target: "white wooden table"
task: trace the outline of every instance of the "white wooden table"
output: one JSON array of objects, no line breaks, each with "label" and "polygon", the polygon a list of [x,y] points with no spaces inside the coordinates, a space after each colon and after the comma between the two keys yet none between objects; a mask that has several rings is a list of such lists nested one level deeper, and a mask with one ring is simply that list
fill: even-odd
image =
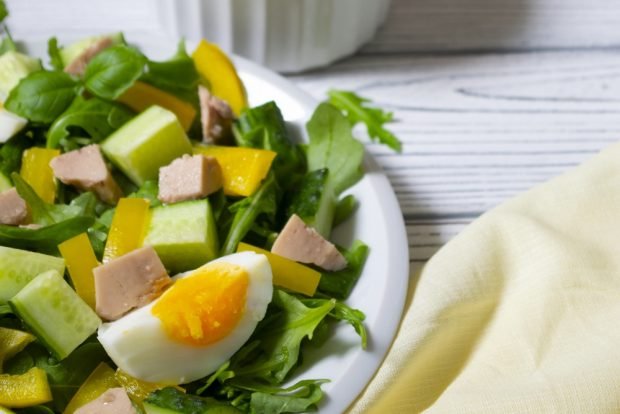
[{"label": "white wooden table", "polygon": [[[370,145],[369,149],[386,171],[398,196],[407,225],[412,263],[422,263],[466,225],[484,212],[510,197],[569,169],[620,138],[620,0],[402,0],[393,0],[387,22],[374,40],[357,54],[327,68],[289,77],[300,86],[321,100],[329,88],[351,89],[394,111],[397,121],[392,128],[404,143],[403,154],[395,154],[377,145]],[[178,36],[179,24],[166,18],[183,0],[72,0],[6,0],[12,13],[11,24],[16,38],[47,37],[52,33],[69,30],[76,35],[120,29],[130,33],[130,38],[163,39]]]},{"label": "white wooden table", "polygon": [[405,144],[402,153],[398,155],[372,144],[369,149],[386,171],[397,194],[407,224],[412,264],[423,262],[472,220],[499,203],[573,167],[620,138],[620,1],[605,0],[580,1],[576,0],[394,0],[388,20],[374,41],[357,54],[328,68],[292,77],[297,84],[320,99],[331,86],[355,90],[394,112],[397,121],[392,128]]}]

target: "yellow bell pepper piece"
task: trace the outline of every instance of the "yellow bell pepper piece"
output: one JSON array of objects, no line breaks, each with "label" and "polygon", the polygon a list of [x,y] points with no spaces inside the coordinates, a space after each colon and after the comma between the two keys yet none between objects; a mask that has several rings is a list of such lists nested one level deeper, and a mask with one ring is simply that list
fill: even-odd
[{"label": "yellow bell pepper piece", "polygon": [[59,245],[58,248],[65,261],[68,271],[76,291],[81,298],[93,309],[95,309],[95,289],[93,271],[99,264],[89,239],[87,233],[81,233],[79,235],[67,240]]},{"label": "yellow bell pepper piece", "polygon": [[198,145],[194,147],[194,154],[201,154],[216,158],[222,170],[223,190],[226,195],[237,196],[250,196],[256,191],[265,177],[266,177],[277,154],[273,151],[243,147],[207,146],[202,146]]},{"label": "yellow bell pepper piece", "polygon": [[36,339],[32,334],[18,330],[0,327],[0,373],[3,362],[7,360],[25,348],[30,343]]},{"label": "yellow bell pepper piece", "polygon": [[105,363],[101,362],[89,376],[74,395],[65,409],[63,413],[66,414],[73,414],[77,409],[90,402],[96,399],[108,389],[118,387],[119,385],[115,377],[115,371]]},{"label": "yellow bell pepper piece", "polygon": [[244,108],[248,106],[246,91],[233,63],[225,53],[215,44],[202,40],[192,55],[197,71],[207,82],[210,86],[211,93],[227,102],[230,106],[234,113],[238,116]]},{"label": "yellow bell pepper piece", "polygon": [[52,400],[52,395],[49,386],[46,372],[40,368],[34,367],[25,373],[20,375],[0,374],[0,405],[12,408],[21,408],[45,403]]},{"label": "yellow bell pepper piece", "polygon": [[119,257],[141,247],[150,216],[148,200],[139,198],[121,198],[118,203],[113,217],[107,241],[104,249],[103,262],[105,263],[114,258]]},{"label": "yellow bell pepper piece", "polygon": [[244,243],[239,243],[237,252],[250,251],[265,255],[271,265],[273,277],[273,284],[290,290],[310,296],[313,296],[318,286],[321,277],[321,273],[301,264],[263,249]]},{"label": "yellow bell pepper piece", "polygon": [[138,81],[124,93],[117,100],[137,112],[141,112],[154,104],[169,110],[175,114],[185,131],[189,130],[196,116],[197,112],[195,108],[189,103],[180,99],[173,95],[144,82]]},{"label": "yellow bell pepper piece", "polygon": [[51,160],[60,154],[60,150],[34,147],[24,151],[22,155],[22,164],[20,174],[24,179],[34,190],[41,199],[49,204],[54,203],[56,193],[56,181],[52,170],[49,164]]},{"label": "yellow bell pepper piece", "polygon": [[[152,392],[159,389],[170,386],[169,384],[162,384],[146,382],[133,377],[119,369],[117,369],[115,377],[120,386],[124,388],[132,400],[141,402],[143,400]],[[180,391],[185,393],[185,389],[178,386],[172,386]]]}]

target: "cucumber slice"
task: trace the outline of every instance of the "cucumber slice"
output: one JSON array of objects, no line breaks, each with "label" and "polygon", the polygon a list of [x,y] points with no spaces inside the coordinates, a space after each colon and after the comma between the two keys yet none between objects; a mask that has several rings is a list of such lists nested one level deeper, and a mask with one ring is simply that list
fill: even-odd
[{"label": "cucumber slice", "polygon": [[65,265],[64,260],[61,258],[23,250],[0,246],[0,303],[8,301],[33,279],[39,274],[48,270],[54,270],[61,274],[64,274]]},{"label": "cucumber slice", "polygon": [[59,50],[64,67],[68,65],[79,56],[87,49],[94,44],[102,39],[109,38],[112,40],[112,45],[125,43],[122,33],[118,32],[113,34],[88,37],[80,40]]},{"label": "cucumber slice", "polygon": [[39,59],[35,59],[21,53],[14,51],[8,51],[0,56],[0,101],[4,101],[10,92],[19,82],[23,78],[32,72],[42,69],[41,63]]},{"label": "cucumber slice", "polygon": [[218,250],[218,244],[216,228],[211,207],[208,199],[159,206],[152,209],[151,219],[143,245],[150,245],[155,249],[166,268],[175,273],[196,268],[215,258]]},{"label": "cucumber slice", "polygon": [[335,210],[337,204],[335,193],[329,179],[329,170],[325,168],[310,172],[305,175],[293,196],[287,210],[287,217],[297,214],[307,225],[316,229],[324,238],[329,238],[331,231]]},{"label": "cucumber slice", "polygon": [[91,335],[96,331],[101,322],[99,318],[95,313],[77,294],[68,284],[57,271],[51,270],[40,274],[29,283],[16,295],[9,302],[17,315],[30,327],[32,331],[49,349],[60,361],[66,357]]},{"label": "cucumber slice", "polygon": [[152,106],[125,124],[111,135],[102,143],[101,147],[106,156],[137,185],[141,185],[147,180],[157,180],[159,168],[168,164],[184,154],[192,154],[191,144],[176,116],[171,112],[158,106]]},{"label": "cucumber slice", "polygon": [[23,129],[27,125],[27,120],[12,113],[3,108],[0,108],[0,143],[4,143]]}]

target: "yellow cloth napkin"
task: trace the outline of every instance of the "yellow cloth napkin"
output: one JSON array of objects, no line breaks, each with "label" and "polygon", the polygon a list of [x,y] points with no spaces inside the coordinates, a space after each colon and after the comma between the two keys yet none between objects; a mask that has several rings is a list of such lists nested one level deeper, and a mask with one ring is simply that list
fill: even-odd
[{"label": "yellow cloth napkin", "polygon": [[399,333],[384,363],[364,393],[350,409],[351,413],[592,413],[620,413],[620,145],[614,145],[579,167],[505,203],[479,218],[439,251],[424,267],[410,288],[409,299]]}]

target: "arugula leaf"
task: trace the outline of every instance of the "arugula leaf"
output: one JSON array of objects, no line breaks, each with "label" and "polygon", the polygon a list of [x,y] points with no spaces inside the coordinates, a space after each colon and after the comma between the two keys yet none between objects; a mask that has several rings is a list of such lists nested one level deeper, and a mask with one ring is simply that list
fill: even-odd
[{"label": "arugula leaf", "polygon": [[53,407],[61,413],[77,390],[99,363],[108,359],[106,352],[97,341],[90,341],[81,345],[66,358],[60,361],[50,355],[46,348],[37,342],[31,344],[24,350],[8,361],[5,367],[5,372],[11,374],[20,374],[35,366],[46,371],[53,398]]},{"label": "arugula leaf", "polygon": [[10,32],[6,26],[4,28],[5,37],[0,42],[0,55],[2,55],[7,52],[10,51],[16,51],[17,47],[11,36]]},{"label": "arugula leaf", "polygon": [[0,0],[0,24],[8,15],[9,14],[5,3],[4,0]]},{"label": "arugula leaf", "polygon": [[161,62],[147,61],[147,71],[140,79],[158,88],[166,91],[184,100],[192,103],[198,106],[197,88],[200,81],[200,77],[196,69],[192,58],[187,54],[184,40],[181,40],[178,45],[176,53],[168,60]]},{"label": "arugula leaf", "polygon": [[87,100],[81,96],[77,96],[70,105],[54,122],[51,126],[47,138],[47,148],[56,148],[65,140],[70,136],[71,128],[79,128],[87,133],[91,139],[89,143],[95,143],[100,141],[105,138],[133,117],[133,112],[121,105],[94,97]]},{"label": "arugula leaf", "polygon": [[84,79],[86,89],[95,95],[104,99],[113,100],[117,98],[130,87],[143,74],[147,60],[145,56],[134,48],[120,44],[108,48],[97,54],[88,64],[85,70]]},{"label": "arugula leaf", "polygon": [[34,190],[20,175],[13,171],[11,178],[19,195],[24,199],[28,206],[33,219],[33,223],[45,226],[56,223],[50,212],[50,206],[39,197]]},{"label": "arugula leaf", "polygon": [[22,154],[25,149],[32,146],[33,142],[22,135],[17,135],[9,140],[0,147],[0,172],[6,176],[9,177],[12,173],[20,170],[21,164]]},{"label": "arugula leaf", "polygon": [[329,103],[338,108],[347,116],[352,126],[361,123],[365,123],[370,138],[387,146],[397,152],[401,152],[402,148],[401,141],[392,133],[384,128],[384,124],[388,123],[393,121],[393,113],[384,111],[381,108],[371,107],[366,104],[371,100],[362,97],[350,91],[334,90],[328,91]]},{"label": "arugula leaf", "polygon": [[26,228],[0,224],[0,245],[21,249],[25,249],[50,252],[55,250],[59,244],[87,230],[94,222],[94,218],[90,217],[73,217],[60,222],[36,229]]},{"label": "arugula leaf", "polygon": [[344,256],[347,261],[347,267],[342,270],[333,272],[323,271],[319,283],[318,290],[328,296],[343,300],[347,298],[361,275],[369,250],[368,246],[358,240],[353,243],[350,249],[342,251]]},{"label": "arugula leaf", "polygon": [[322,399],[323,395],[320,385],[325,382],[329,382],[326,380],[310,380],[306,381],[301,381],[293,386],[285,389],[283,393],[255,392],[251,394],[250,408],[252,413],[260,414],[300,413],[309,411],[316,408],[316,404]]},{"label": "arugula leaf", "polygon": [[305,158],[302,148],[290,139],[286,127],[281,111],[273,101],[245,110],[234,123],[233,128],[236,142],[239,146],[263,149],[274,151],[278,154],[273,163],[272,168],[279,182],[285,189],[289,187],[305,173]]},{"label": "arugula leaf", "polygon": [[307,148],[308,167],[310,171],[326,168],[330,170],[330,176],[335,192],[339,194],[357,182],[363,176],[362,165],[364,150],[363,145],[352,136],[351,126],[347,120],[337,108],[327,103],[322,103],[316,109],[306,127],[310,138],[310,142]]},{"label": "arugula leaf", "polygon": [[269,220],[273,221],[276,213],[279,196],[279,188],[273,174],[269,174],[256,192],[251,196],[245,198],[229,207],[229,210],[235,214],[228,234],[222,248],[222,255],[234,253],[239,242],[243,239],[253,226],[259,216],[266,215]]},{"label": "arugula leaf", "polygon": [[149,200],[150,204],[150,207],[154,207],[158,206],[162,204],[158,197],[159,188],[158,186],[158,182],[154,180],[147,180],[134,192],[128,195],[127,197],[132,198],[141,198]]},{"label": "arugula leaf", "polygon": [[[339,321],[343,321],[349,323],[360,337],[361,341],[361,345],[364,350],[367,346],[367,333],[363,323],[366,317],[362,311],[352,308],[342,302],[336,302],[335,306],[329,314],[329,317]],[[313,298],[302,298],[301,300],[303,304],[309,307],[319,307],[324,305],[325,301],[329,301],[331,299]]]},{"label": "arugula leaf", "polygon": [[156,406],[176,413],[187,414],[196,414],[223,413],[232,414],[241,412],[230,405],[212,398],[204,398],[189,394],[184,393],[175,388],[169,387],[153,391],[144,401],[144,403]]},{"label": "arugula leaf", "polygon": [[5,103],[6,108],[10,111],[31,121],[46,124],[53,122],[70,104],[73,100],[76,94],[77,88],[77,83],[67,74],[61,71],[46,71],[42,70],[33,72],[21,80],[17,86],[12,89]]},{"label": "arugula leaf", "polygon": [[48,40],[48,54],[50,58],[50,63],[52,67],[56,70],[63,70],[64,66],[62,58],[60,54],[60,50],[58,46],[58,42],[56,37],[53,37]]},{"label": "arugula leaf", "polygon": [[277,308],[270,317],[265,319],[260,329],[256,330],[254,339],[259,341],[257,351],[244,355],[243,348],[232,358],[231,365],[236,377],[249,377],[275,384],[281,383],[287,375],[299,362],[299,358],[301,342],[306,338],[311,339],[316,328],[321,322],[334,308],[336,304],[336,299],[326,300],[319,306],[311,308],[306,306],[297,298],[279,289],[275,288],[271,308]]},{"label": "arugula leaf", "polygon": [[336,206],[334,215],[333,220],[332,227],[335,227],[347,220],[355,211],[358,206],[358,202],[356,198],[351,193],[340,200],[338,202]]}]

